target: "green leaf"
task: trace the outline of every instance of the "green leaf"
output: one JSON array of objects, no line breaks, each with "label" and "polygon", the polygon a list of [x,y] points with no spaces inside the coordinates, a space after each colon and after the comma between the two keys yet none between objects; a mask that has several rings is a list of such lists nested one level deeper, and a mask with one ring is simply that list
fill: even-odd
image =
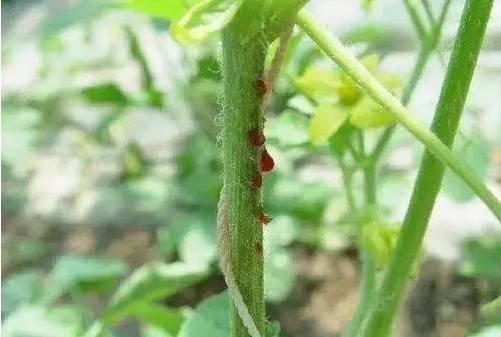
[{"label": "green leaf", "polygon": [[295,146],[307,143],[308,139],[307,129],[308,125],[308,117],[293,110],[286,110],[277,117],[273,118],[266,123],[265,130],[265,135],[267,139],[273,139],[283,146]]},{"label": "green leaf", "polygon": [[288,214],[302,220],[309,222],[319,221],[323,214],[329,199],[333,194],[333,189],[325,184],[314,182],[303,182],[295,176],[281,176],[274,185],[271,193],[268,198],[271,212],[280,212]]},{"label": "green leaf", "polygon": [[339,84],[339,77],[335,75],[332,71],[316,66],[308,67],[303,74],[295,80],[295,84],[299,90],[307,96],[318,101],[326,100],[326,97],[331,97],[335,94]]},{"label": "green leaf", "polygon": [[400,230],[400,226],[393,224],[384,224],[377,221],[373,221],[363,225],[362,234],[362,242],[364,247],[370,254],[373,259],[376,266],[379,269],[385,268],[394,249],[398,235]]},{"label": "green leaf", "polygon": [[157,247],[163,254],[170,254],[177,250],[180,259],[185,262],[197,264],[209,264],[216,260],[217,255],[215,225],[213,215],[207,216],[201,214],[195,215],[185,215],[172,217],[168,224],[163,228],[159,230],[159,238]]},{"label": "green leaf", "polygon": [[308,114],[308,115],[312,114],[315,108],[311,101],[306,97],[304,95],[298,94],[289,99],[287,102],[287,106],[300,112],[304,114]]},{"label": "green leaf", "polygon": [[501,241],[499,238],[491,237],[487,237],[480,240],[472,240],[465,242],[463,249],[465,257],[459,267],[459,272],[466,276],[477,276],[484,277],[501,278]]},{"label": "green leaf", "polygon": [[351,124],[359,128],[369,128],[378,127],[386,125],[393,123],[394,119],[392,114],[390,113],[371,98],[365,95],[350,111],[350,118],[349,120]]},{"label": "green leaf", "polygon": [[336,156],[342,158],[345,152],[346,147],[348,143],[350,135],[354,129],[350,123],[344,123],[338,130],[337,132],[330,137],[328,141],[330,149],[333,151]]},{"label": "green leaf", "polygon": [[2,152],[2,161],[12,165],[14,169],[23,167],[25,161],[34,148],[38,134],[37,127],[40,122],[41,112],[31,109],[23,108],[5,107],[2,109],[1,122],[1,136],[2,142],[1,146]]},{"label": "green leaf", "polygon": [[492,324],[501,324],[501,295],[496,298],[482,305],[480,311],[482,318],[485,323]]},{"label": "green leaf", "polygon": [[363,9],[367,11],[371,9],[373,6],[375,2],[375,0],[361,0],[361,5]]},{"label": "green leaf", "polygon": [[[453,152],[461,158],[465,162],[475,175],[481,179],[485,179],[486,178],[490,161],[490,154],[491,150],[488,142],[479,130],[474,130],[470,135],[458,137],[458,138],[454,146]],[[466,202],[470,200],[474,197],[474,194],[469,187],[453,174],[447,171],[444,178],[443,186],[443,190],[446,195],[457,202]]]},{"label": "green leaf", "polygon": [[[230,311],[230,300],[226,291],[207,298],[201,301],[187,319],[185,320],[177,337],[230,337],[230,325],[229,321]],[[265,325],[265,337],[278,337],[280,330],[277,322],[273,322]]]},{"label": "green leaf", "polygon": [[148,15],[154,17],[170,20],[175,20],[181,17],[185,13],[187,9],[186,5],[186,1],[182,0],[121,0],[121,5],[125,7]]},{"label": "green leaf", "polygon": [[83,335],[83,337],[110,337],[112,336],[107,328],[101,320],[97,320],[87,329]]},{"label": "green leaf", "polygon": [[4,258],[11,266],[15,266],[25,264],[33,264],[35,263],[45,256],[51,247],[48,243],[37,239],[21,236],[13,235],[9,235],[9,239],[2,243],[2,251]]},{"label": "green leaf", "polygon": [[40,273],[36,271],[24,271],[12,275],[2,281],[1,293],[2,303],[2,313],[8,313],[13,311],[19,306],[31,303],[39,296],[40,290]]},{"label": "green leaf", "polygon": [[78,288],[83,290],[87,289],[98,290],[106,289],[113,285],[127,270],[126,265],[122,262],[118,260],[106,259],[102,259],[72,255],[59,257],[54,267],[48,276],[45,297],[46,303],[50,303],[68,291]]},{"label": "green leaf", "polygon": [[375,54],[369,54],[361,59],[361,63],[372,73],[375,73],[379,65],[380,59],[379,55]]},{"label": "green leaf", "polygon": [[70,5],[62,6],[62,9],[54,11],[49,11],[49,16],[38,25],[38,32],[42,38],[48,38],[59,33],[68,28],[76,24],[88,22],[97,17],[106,10],[114,7],[115,3],[113,0],[87,0],[81,1],[72,2]]},{"label": "green leaf", "polygon": [[269,224],[264,235],[264,250],[265,254],[264,263],[264,279],[265,297],[268,302],[279,302],[287,298],[292,290],[295,280],[294,266],[290,254],[284,247],[290,244],[297,239],[298,233],[298,227],[291,217],[287,216],[278,216]]},{"label": "green leaf", "polygon": [[287,298],[292,290],[295,280],[294,265],[291,257],[288,251],[282,248],[272,246],[270,247],[265,247],[264,274],[264,285],[265,299],[270,302],[279,302]]},{"label": "green leaf", "polygon": [[289,216],[282,215],[274,218],[272,222],[268,225],[266,230],[264,234],[264,244],[265,248],[276,247],[281,247],[286,246],[290,244],[297,238],[298,232],[298,226],[296,222]]},{"label": "green leaf", "polygon": [[179,333],[178,337],[198,337],[202,336],[207,337],[226,337],[230,336],[229,316],[229,299],[227,293],[223,291],[223,293],[207,298],[199,303],[193,312],[184,322]]},{"label": "green leaf", "polygon": [[174,336],[155,326],[148,325],[143,327],[141,333],[141,337],[174,337]]},{"label": "green leaf", "polygon": [[41,306],[24,306],[8,316],[6,320],[2,322],[2,337],[22,337],[26,336],[33,337],[73,337],[78,336],[81,324],[79,315],[72,307],[60,307],[56,309],[49,310],[42,307]]},{"label": "green leaf", "polygon": [[113,321],[127,313],[130,308],[134,305],[150,301],[159,297],[167,297],[175,293],[181,289],[189,286],[199,281],[205,277],[207,272],[205,267],[190,264],[180,263],[165,264],[161,263],[152,263],[138,269],[123,282],[110,301],[104,315],[105,321],[108,322]]},{"label": "green leaf", "polygon": [[203,0],[194,4],[182,18],[171,26],[170,30],[173,36],[178,40],[182,42],[193,43],[201,42],[207,39],[213,34],[225,27],[231,20],[242,4],[243,0]]},{"label": "green leaf", "polygon": [[280,333],[281,329],[280,327],[280,323],[276,321],[274,321],[267,324],[266,323],[265,330],[265,337],[280,337]]},{"label": "green leaf", "polygon": [[325,144],[329,138],[339,130],[348,117],[348,111],[339,105],[333,104],[324,104],[317,107],[312,118],[311,118],[308,132],[311,143],[315,145]]},{"label": "green leaf", "polygon": [[179,246],[179,252],[181,260],[193,264],[208,264],[216,260],[217,254],[217,250],[214,237],[207,232],[205,226],[192,226],[185,234],[182,239]]},{"label": "green leaf", "polygon": [[158,304],[150,303],[139,303],[130,307],[126,311],[127,315],[134,316],[144,322],[159,328],[171,335],[176,337],[179,332],[180,328],[184,320],[184,314],[178,309],[170,308]]},{"label": "green leaf", "polygon": [[376,72],[376,77],[383,86],[390,91],[394,93],[401,89],[403,85],[402,80],[396,75],[388,73],[384,73],[378,72],[377,74]]},{"label": "green leaf", "polygon": [[387,43],[390,41],[394,40],[392,32],[386,27],[381,26],[380,24],[369,23],[363,25],[352,28],[345,33],[343,37],[343,41],[348,41],[352,44],[362,43],[383,44]]},{"label": "green leaf", "polygon": [[468,337],[499,337],[501,334],[501,324],[497,324],[487,327],[483,328],[480,332],[473,334],[468,335]]},{"label": "green leaf", "polygon": [[[140,67],[143,79],[143,86],[147,89],[154,89],[153,76],[148,60],[144,52],[138,36],[136,34],[132,29],[128,28],[125,31],[129,45],[130,54],[134,59]],[[138,1],[142,3],[144,1]]]},{"label": "green leaf", "polygon": [[100,104],[107,103],[117,105],[126,105],[129,101],[127,97],[119,87],[114,83],[109,82],[99,84],[85,88],[82,91],[83,96],[91,103]]}]

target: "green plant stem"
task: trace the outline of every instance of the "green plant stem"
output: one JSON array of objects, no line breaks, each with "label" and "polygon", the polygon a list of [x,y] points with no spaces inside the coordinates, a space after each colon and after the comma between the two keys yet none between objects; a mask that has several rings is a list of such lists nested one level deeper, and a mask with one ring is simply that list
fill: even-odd
[{"label": "green plant stem", "polygon": [[351,169],[343,162],[342,158],[336,157],[337,161],[341,171],[343,183],[343,188],[344,188],[348,204],[352,213],[356,212],[357,208],[355,198],[353,192],[353,173]]},{"label": "green plant stem", "polygon": [[[422,159],[413,193],[396,246],[395,250],[391,257],[387,271],[376,299],[372,306],[370,315],[362,334],[365,337],[386,337],[390,333],[393,320],[399,303],[413,266],[421,248],[422,242],[433,207],[441,185],[445,167],[431,152],[425,151]],[[465,5],[458,33],[432,126],[432,130],[447,146],[451,147],[457,130],[489,17],[492,6],[494,0],[468,0]]]},{"label": "green plant stem", "polygon": [[[363,323],[367,316],[373,300],[374,300],[377,287],[376,280],[376,271],[374,263],[368,251],[365,250],[361,241],[362,235],[363,223],[357,223],[357,235],[359,243],[358,245],[361,258],[361,266],[360,297],[356,308],[348,324],[343,332],[342,337],[353,337],[357,335],[361,328]],[[363,167],[364,177],[364,192],[366,204],[368,206],[376,205],[375,167],[371,165]]]},{"label": "green plant stem", "polygon": [[376,173],[375,166],[371,163],[367,162],[367,163],[363,169],[364,177],[364,184],[366,203],[369,205],[377,205],[376,188]]},{"label": "green plant stem", "polygon": [[[428,60],[432,50],[423,46],[420,50],[414,67],[411,76],[404,89],[401,100],[403,105],[407,105],[409,102],[414,92],[418,82],[423,72]],[[385,128],[381,136],[378,140],[375,146],[373,152],[369,156],[369,160],[375,165],[379,160],[382,154],[393,134],[396,128],[396,124],[394,123]]]},{"label": "green plant stem", "polygon": [[361,251],[361,264],[362,268],[361,273],[360,290],[360,297],[356,308],[348,324],[343,332],[342,337],[353,337],[358,334],[371,306],[372,301],[374,300],[376,288],[376,272],[374,264],[370,256],[366,251]]},{"label": "green plant stem", "polygon": [[[361,250],[361,264],[362,268],[360,276],[360,297],[356,308],[342,336],[345,337],[351,337],[356,336],[370,308],[371,301],[373,300],[376,286],[376,272],[374,264],[368,252]],[[343,185],[349,206],[352,213],[356,215],[357,209],[353,192],[352,183],[353,171],[343,162],[342,158],[335,156],[340,167],[343,179]],[[361,225],[357,223],[357,237],[359,241],[361,237]],[[360,243],[358,247],[363,247]]]},{"label": "green plant stem", "polygon": [[[238,20],[234,20],[235,24],[228,25],[222,32],[222,56],[221,63],[223,78],[223,128],[222,132],[223,148],[224,180],[230,223],[229,235],[231,263],[238,287],[260,333],[264,336],[265,315],[263,285],[263,255],[256,246],[262,244],[263,236],[262,224],[256,218],[261,209],[262,200],[261,191],[250,188],[249,183],[258,172],[260,150],[248,142],[248,132],[253,129],[262,130],[263,124],[261,98],[256,89],[256,81],[263,75],[267,45],[256,39],[249,39],[241,34]],[[250,335],[232,305],[231,322],[231,337],[246,337]]]},{"label": "green plant stem", "polygon": [[426,41],[428,38],[428,34],[422,19],[417,9],[415,0],[404,0],[404,4],[416,29],[418,36],[421,41]]},{"label": "green plant stem", "polygon": [[357,163],[357,164],[361,165],[364,160],[364,158],[361,152],[357,149],[355,147],[351,140],[348,140],[347,143],[348,150],[349,150],[353,158]]},{"label": "green plant stem", "polygon": [[[444,0],[444,2],[438,19],[432,27],[431,34],[426,40],[421,40],[421,45],[416,62],[409,80],[403,92],[401,100],[403,105],[407,105],[409,103],[421,76],[432,52],[435,50],[440,39],[442,29],[444,21],[451,3],[451,0]],[[375,163],[379,160],[382,154],[393,134],[397,124],[392,124],[386,128],[377,142],[372,154],[370,156],[370,160]],[[423,0],[423,4],[428,2]]]},{"label": "green plant stem", "polygon": [[432,8],[429,2],[429,0],[421,0],[421,1],[429,22],[432,26],[435,26],[436,23],[435,18],[433,13]]},{"label": "green plant stem", "polygon": [[435,50],[441,37],[442,29],[448,10],[450,7],[452,0],[444,0],[444,2],[442,6],[438,20],[435,25],[433,29],[434,33],[432,35],[429,44],[430,42],[430,48]]},{"label": "green plant stem", "polygon": [[371,74],[355,57],[351,55],[337,38],[333,37],[310,16],[305,10],[301,10],[298,15],[297,20],[298,25],[315,41],[320,48],[363,88],[367,91],[368,94],[391,113],[395,118],[399,122],[421,142],[425,145],[426,149],[432,153],[443,162],[469,186],[472,190],[490,209],[497,218],[501,221],[501,205],[496,198],[482,182],[475,175],[469,168],[460,161],[444,143],[412,116],[396,97],[395,97],[380,83]]}]

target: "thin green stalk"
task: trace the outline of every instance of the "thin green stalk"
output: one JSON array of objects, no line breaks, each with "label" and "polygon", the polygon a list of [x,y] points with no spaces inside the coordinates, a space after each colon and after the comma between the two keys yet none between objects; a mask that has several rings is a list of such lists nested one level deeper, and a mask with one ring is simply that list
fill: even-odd
[{"label": "thin green stalk", "polygon": [[[229,235],[231,263],[238,287],[260,333],[264,336],[265,315],[263,285],[263,257],[260,247],[263,237],[262,225],[257,219],[257,214],[261,211],[262,197],[260,191],[249,187],[249,183],[259,172],[258,166],[260,150],[248,142],[248,131],[253,130],[262,130],[263,122],[261,107],[262,98],[256,88],[256,81],[263,76],[266,51],[266,45],[257,39],[245,39],[237,22],[227,26],[222,33],[222,56],[221,63],[223,78],[223,128],[222,132],[223,146],[224,180],[230,223]],[[232,305],[231,322],[231,337],[249,337],[248,332],[237,312]]]},{"label": "thin green stalk", "polygon": [[[376,300],[373,304],[367,325],[363,329],[362,336],[367,337],[385,337],[389,335],[394,317],[413,266],[419,253],[430,216],[443,178],[445,167],[431,152],[425,151],[419,170],[415,186],[399,237],[393,254]],[[451,147],[457,130],[487,24],[492,6],[494,0],[468,0],[465,5],[458,33],[432,126],[432,130],[447,146]]]},{"label": "thin green stalk", "polygon": [[452,0],[444,0],[440,14],[437,22],[433,29],[434,30],[434,34],[432,34],[430,44],[430,48],[432,49],[436,49],[437,45],[440,40],[442,32],[442,28],[445,21],[445,18],[450,7]]},{"label": "thin green stalk", "polygon": [[429,0],[421,0],[422,4],[428,19],[429,23],[433,26],[435,26],[436,23],[432,8],[429,2]]},{"label": "thin green stalk", "polygon": [[363,170],[364,174],[364,184],[366,203],[369,205],[376,205],[377,203],[376,190],[376,174],[375,165],[368,163],[364,168]]},{"label": "thin green stalk", "polygon": [[426,149],[432,153],[443,162],[469,186],[472,190],[491,210],[496,217],[501,221],[501,204],[497,199],[481,181],[476,177],[474,173],[455,156],[452,151],[422,124],[412,116],[396,97],[391,94],[342,44],[337,38],[331,36],[328,31],[316,23],[316,21],[305,11],[303,10],[298,13],[297,21],[298,25],[308,34],[327,55],[331,58],[369,94],[374,99],[396,117],[394,118],[399,122],[421,142],[425,145]]},{"label": "thin green stalk", "polygon": [[[414,67],[411,76],[404,89],[401,100],[403,105],[407,105],[411,98],[419,81],[429,58],[431,51],[430,49],[423,46],[420,50]],[[380,158],[383,152],[392,136],[394,132],[396,127],[395,122],[385,128],[381,136],[378,140],[376,144],[372,153],[370,154],[369,159],[375,165]]]},{"label": "thin green stalk", "polygon": [[[440,40],[443,24],[452,0],[444,0],[438,20],[432,27],[431,34],[427,39],[421,41],[421,47],[414,67],[410,78],[403,92],[401,101],[405,106],[409,103],[413,93],[428,61],[431,54],[436,48],[437,45]],[[375,163],[379,160],[382,154],[393,134],[397,124],[392,124],[386,128],[377,142],[372,154],[370,156],[370,160]],[[428,1],[423,0],[424,4]]]},{"label": "thin green stalk", "polygon": [[419,13],[418,9],[417,9],[415,0],[404,0],[404,4],[416,29],[418,36],[421,41],[426,41],[428,38],[428,34],[427,30]]},{"label": "thin green stalk", "polygon": [[[363,248],[362,239],[362,229],[365,224],[363,223],[357,223],[357,234],[359,245],[358,243],[361,259],[361,266],[360,297],[356,308],[348,324],[343,332],[342,337],[353,337],[357,335],[361,328],[363,323],[367,316],[372,303],[375,297],[377,287],[376,280],[376,269],[373,261],[368,251]],[[366,204],[368,206],[376,205],[375,167],[373,165],[363,167],[364,177],[364,192]]]},{"label": "thin green stalk", "polygon": [[348,204],[352,213],[354,213],[357,209],[355,198],[353,192],[353,183],[352,185],[353,177],[353,173],[342,160],[341,158],[337,158],[339,166],[341,170],[342,177],[343,183],[343,188],[344,188]]},{"label": "thin green stalk", "polygon": [[347,145],[348,149],[350,152],[353,158],[357,163],[358,164],[362,164],[363,160],[364,162],[364,157],[362,153],[361,153],[359,149],[356,149],[351,140],[348,140]]},{"label": "thin green stalk", "polygon": [[365,251],[361,251],[361,264],[362,268],[361,273],[360,290],[360,298],[356,308],[348,324],[343,332],[342,337],[352,337],[357,335],[367,315],[375,296],[374,297],[376,286],[376,272],[374,264],[369,254]]}]

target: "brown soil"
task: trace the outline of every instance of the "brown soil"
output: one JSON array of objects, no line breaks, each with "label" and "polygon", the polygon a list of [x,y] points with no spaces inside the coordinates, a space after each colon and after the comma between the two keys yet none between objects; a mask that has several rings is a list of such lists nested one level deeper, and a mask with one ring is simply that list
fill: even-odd
[{"label": "brown soil", "polygon": [[[298,278],[293,292],[288,300],[278,305],[269,307],[270,319],[278,319],[281,323],[283,337],[331,337],[340,335],[357,303],[358,293],[358,263],[356,257],[348,255],[333,255],[320,252],[309,252],[298,248],[295,252],[296,269]],[[423,265],[420,275],[412,282],[397,318],[393,337],[464,337],[467,328],[476,321],[476,314],[478,307],[478,288],[474,280],[457,277],[451,269],[436,261],[427,261]]]}]

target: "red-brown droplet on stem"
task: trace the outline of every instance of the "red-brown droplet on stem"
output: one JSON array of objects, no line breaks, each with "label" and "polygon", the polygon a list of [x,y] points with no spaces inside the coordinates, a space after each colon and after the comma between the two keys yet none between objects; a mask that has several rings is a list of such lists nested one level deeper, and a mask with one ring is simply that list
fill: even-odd
[{"label": "red-brown droplet on stem", "polygon": [[258,254],[262,254],[263,252],[263,247],[261,243],[256,243],[255,246],[255,250]]},{"label": "red-brown droplet on stem", "polygon": [[263,182],[261,173],[257,172],[250,182],[249,185],[254,189],[258,189],[262,187],[262,184]]},{"label": "red-brown droplet on stem", "polygon": [[269,172],[273,170],[274,166],[274,161],[273,159],[266,149],[265,148],[262,152],[260,162],[261,171],[264,172]]},{"label": "red-brown droplet on stem", "polygon": [[259,96],[263,96],[267,93],[268,89],[268,86],[266,82],[262,79],[257,79],[256,82],[256,90]]},{"label": "red-brown droplet on stem", "polygon": [[264,144],[265,140],[265,138],[262,132],[261,132],[256,129],[252,129],[248,131],[248,139],[251,144],[256,147],[262,146]]},{"label": "red-brown droplet on stem", "polygon": [[272,217],[267,214],[262,210],[261,209],[257,215],[257,218],[259,222],[263,225],[265,225],[269,223],[272,219]]}]

